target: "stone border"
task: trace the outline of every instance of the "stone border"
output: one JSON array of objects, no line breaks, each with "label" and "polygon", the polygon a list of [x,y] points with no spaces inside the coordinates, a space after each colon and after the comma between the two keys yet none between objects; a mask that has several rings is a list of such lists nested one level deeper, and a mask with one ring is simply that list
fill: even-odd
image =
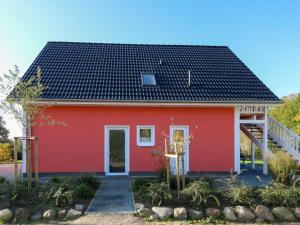
[{"label": "stone border", "polygon": [[222,216],[229,222],[252,222],[261,223],[265,222],[269,223],[278,222],[295,222],[300,220],[300,207],[292,209],[288,209],[287,207],[275,207],[271,209],[263,205],[257,205],[254,211],[244,206],[225,207],[222,212],[219,208],[206,208],[205,213],[204,211],[181,207],[172,208],[168,207],[157,207],[147,208],[141,203],[135,203],[135,212],[138,216],[152,220],[168,220],[172,218],[179,220],[186,220],[190,218],[194,220],[200,220],[205,218],[210,217],[218,219]]}]

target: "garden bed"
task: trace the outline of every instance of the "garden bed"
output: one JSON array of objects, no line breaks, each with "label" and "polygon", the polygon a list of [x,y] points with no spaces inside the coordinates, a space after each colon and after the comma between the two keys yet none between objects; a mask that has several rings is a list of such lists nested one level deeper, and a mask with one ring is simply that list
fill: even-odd
[{"label": "garden bed", "polygon": [[28,184],[26,179],[21,179],[15,182],[10,183],[3,178],[0,178],[0,222],[8,222],[12,221],[21,222],[32,220],[39,220],[43,219],[48,220],[64,220],[77,218],[84,213],[98,188],[100,183],[94,174],[83,174],[78,177],[55,177],[44,183],[39,184],[38,190],[36,189],[33,182],[31,190],[28,190]]},{"label": "garden bed", "polygon": [[234,175],[226,180],[225,178],[224,188],[217,188],[213,185],[213,181],[206,177],[200,177],[195,180],[187,180],[188,185],[185,189],[181,191],[179,200],[177,199],[176,184],[173,178],[169,189],[167,184],[160,179],[154,179],[138,178],[132,181],[133,192],[136,204],[136,215],[146,218],[148,220],[172,220],[176,219],[183,220],[199,220],[203,223],[212,222],[220,223],[233,222],[255,222],[259,223],[266,222],[282,221],[291,222],[300,220],[300,187],[296,180],[290,185],[285,185],[281,183],[274,183],[273,185],[260,188],[253,188],[237,182]]}]

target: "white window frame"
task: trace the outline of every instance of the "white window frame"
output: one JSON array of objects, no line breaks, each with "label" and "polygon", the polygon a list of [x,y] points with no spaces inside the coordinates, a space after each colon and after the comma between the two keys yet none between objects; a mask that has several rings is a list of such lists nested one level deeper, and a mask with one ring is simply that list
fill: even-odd
[{"label": "white window frame", "polygon": [[[138,125],[136,130],[137,134],[137,146],[141,146],[145,147],[146,145],[146,147],[155,146],[155,126],[153,125]],[[151,131],[151,141],[149,142],[141,142],[140,139],[140,130],[142,129],[150,129]]]}]

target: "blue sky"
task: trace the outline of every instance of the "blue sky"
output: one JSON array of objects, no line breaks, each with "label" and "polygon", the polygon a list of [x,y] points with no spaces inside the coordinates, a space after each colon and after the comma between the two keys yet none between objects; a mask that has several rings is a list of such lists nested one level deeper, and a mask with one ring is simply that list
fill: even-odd
[{"label": "blue sky", "polygon": [[300,0],[282,1],[253,0],[249,1],[219,0],[209,0],[205,1],[199,0],[173,1],[169,0],[112,0],[108,1],[48,0],[5,1],[0,0],[0,70],[1,74],[12,68],[15,64],[19,66],[23,74],[47,41],[73,41],[96,42],[131,43],[185,44],[228,45],[268,87],[277,95],[281,97],[290,93],[300,92]]}]

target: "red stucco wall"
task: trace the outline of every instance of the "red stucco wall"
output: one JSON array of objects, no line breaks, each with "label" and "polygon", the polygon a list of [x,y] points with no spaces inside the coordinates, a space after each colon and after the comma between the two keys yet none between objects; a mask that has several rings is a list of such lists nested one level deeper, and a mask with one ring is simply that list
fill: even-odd
[{"label": "red stucco wall", "polygon": [[[169,135],[169,130],[172,123],[178,125],[189,125],[189,134],[193,136],[189,148],[190,161],[189,163],[190,171],[229,171],[234,168],[234,109],[218,107],[214,108],[158,108],[116,107],[56,106],[48,109],[46,113],[56,120],[65,122],[67,126],[55,126],[51,127],[47,126],[36,126],[32,128],[32,135],[40,137],[40,172],[104,172],[104,125],[130,125],[130,172],[156,171],[158,166],[157,158],[150,154],[155,149],[159,149],[163,150],[165,134]],[[138,147],[136,143],[136,125],[155,125],[155,147]]]}]

